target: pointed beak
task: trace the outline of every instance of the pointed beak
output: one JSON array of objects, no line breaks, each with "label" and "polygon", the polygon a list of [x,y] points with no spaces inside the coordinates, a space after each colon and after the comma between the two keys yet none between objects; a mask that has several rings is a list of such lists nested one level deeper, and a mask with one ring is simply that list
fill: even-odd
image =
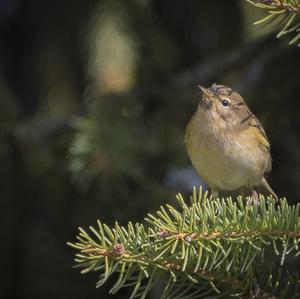
[{"label": "pointed beak", "polygon": [[206,88],[200,85],[197,86],[201,89],[201,90],[203,94],[204,95],[208,98],[211,98],[212,96],[209,90]]},{"label": "pointed beak", "polygon": [[199,103],[199,106],[206,109],[206,110],[211,108],[212,104],[212,97],[213,97],[209,89],[206,88],[199,85],[198,86],[201,90],[203,94],[202,98]]}]

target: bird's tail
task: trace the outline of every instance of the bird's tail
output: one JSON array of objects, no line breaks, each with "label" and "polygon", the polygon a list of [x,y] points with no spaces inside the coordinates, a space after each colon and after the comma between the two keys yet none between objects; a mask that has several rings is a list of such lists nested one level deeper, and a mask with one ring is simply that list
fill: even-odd
[{"label": "bird's tail", "polygon": [[262,185],[266,188],[275,199],[278,200],[278,198],[277,194],[276,194],[268,183],[266,179],[263,177],[262,181]]}]

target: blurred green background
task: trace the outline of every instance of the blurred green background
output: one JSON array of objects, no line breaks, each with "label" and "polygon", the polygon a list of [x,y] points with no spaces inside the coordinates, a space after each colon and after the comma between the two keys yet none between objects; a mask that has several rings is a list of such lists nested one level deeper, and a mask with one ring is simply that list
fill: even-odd
[{"label": "blurred green background", "polygon": [[86,1],[0,0],[0,166],[1,226],[1,298],[129,298],[125,290],[114,297],[107,294],[108,286],[95,290],[97,274],[81,275],[73,268],[73,250],[66,246],[66,241],[73,240],[79,226],[93,225],[98,217],[109,224],[115,220],[124,225],[128,220],[142,221],[144,215],[166,202],[172,203],[176,192],[190,193],[192,186],[200,183],[188,160],[183,142],[185,127],[197,105],[200,95],[197,84],[208,86],[215,82],[233,87],[241,93],[264,125],[272,145],[273,167],[269,180],[278,195],[288,197],[291,202],[296,202],[300,194],[300,87],[300,49],[288,46],[288,39],[277,40],[269,28],[253,27],[252,23],[260,17],[262,12],[241,0],[186,0],[92,0]]}]

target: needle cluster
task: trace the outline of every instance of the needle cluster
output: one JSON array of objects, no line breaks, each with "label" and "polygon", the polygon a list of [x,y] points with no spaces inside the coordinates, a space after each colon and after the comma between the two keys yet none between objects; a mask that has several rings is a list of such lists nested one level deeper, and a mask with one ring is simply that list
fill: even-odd
[{"label": "needle cluster", "polygon": [[290,34],[294,34],[289,44],[297,44],[298,48],[300,45],[300,4],[299,0],[245,0],[248,2],[257,7],[261,8],[265,10],[267,15],[263,19],[259,20],[254,23],[255,25],[260,24],[264,24],[269,25],[272,27],[278,26],[280,29],[277,35],[278,38],[285,35]]},{"label": "needle cluster", "polygon": [[[285,198],[277,202],[272,197],[268,198],[261,196],[258,202],[240,197],[235,201],[230,198],[222,199],[214,199],[201,189],[197,193],[195,189],[188,204],[181,195],[177,195],[178,207],[167,205],[161,208],[153,215],[149,213],[145,219],[148,225],[130,223],[126,226],[120,226],[117,222],[112,228],[98,220],[96,228],[90,227],[88,232],[80,228],[76,243],[67,243],[77,250],[75,260],[82,273],[97,271],[100,275],[97,286],[103,285],[112,275],[117,273],[117,279],[110,292],[114,294],[122,287],[133,287],[131,298],[144,298],[155,285],[163,283],[161,298],[212,298],[232,296],[239,298],[299,298],[299,280],[293,273],[288,275],[283,266],[286,256],[299,256],[300,226],[299,204],[290,206]],[[271,266],[267,257],[272,252],[280,257],[280,266]]]}]

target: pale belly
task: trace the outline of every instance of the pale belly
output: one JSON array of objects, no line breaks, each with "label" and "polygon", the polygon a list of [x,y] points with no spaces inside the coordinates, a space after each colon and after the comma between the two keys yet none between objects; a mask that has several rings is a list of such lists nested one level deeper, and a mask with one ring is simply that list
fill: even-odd
[{"label": "pale belly", "polygon": [[214,143],[209,144],[209,142],[200,141],[199,140],[193,140],[189,143],[188,152],[193,165],[200,176],[210,188],[221,190],[234,190],[246,185],[251,185],[251,186],[260,184],[264,173],[261,166],[262,162],[262,153],[252,151],[260,149],[255,149],[246,143],[236,143],[232,141],[226,145],[226,150]]}]

